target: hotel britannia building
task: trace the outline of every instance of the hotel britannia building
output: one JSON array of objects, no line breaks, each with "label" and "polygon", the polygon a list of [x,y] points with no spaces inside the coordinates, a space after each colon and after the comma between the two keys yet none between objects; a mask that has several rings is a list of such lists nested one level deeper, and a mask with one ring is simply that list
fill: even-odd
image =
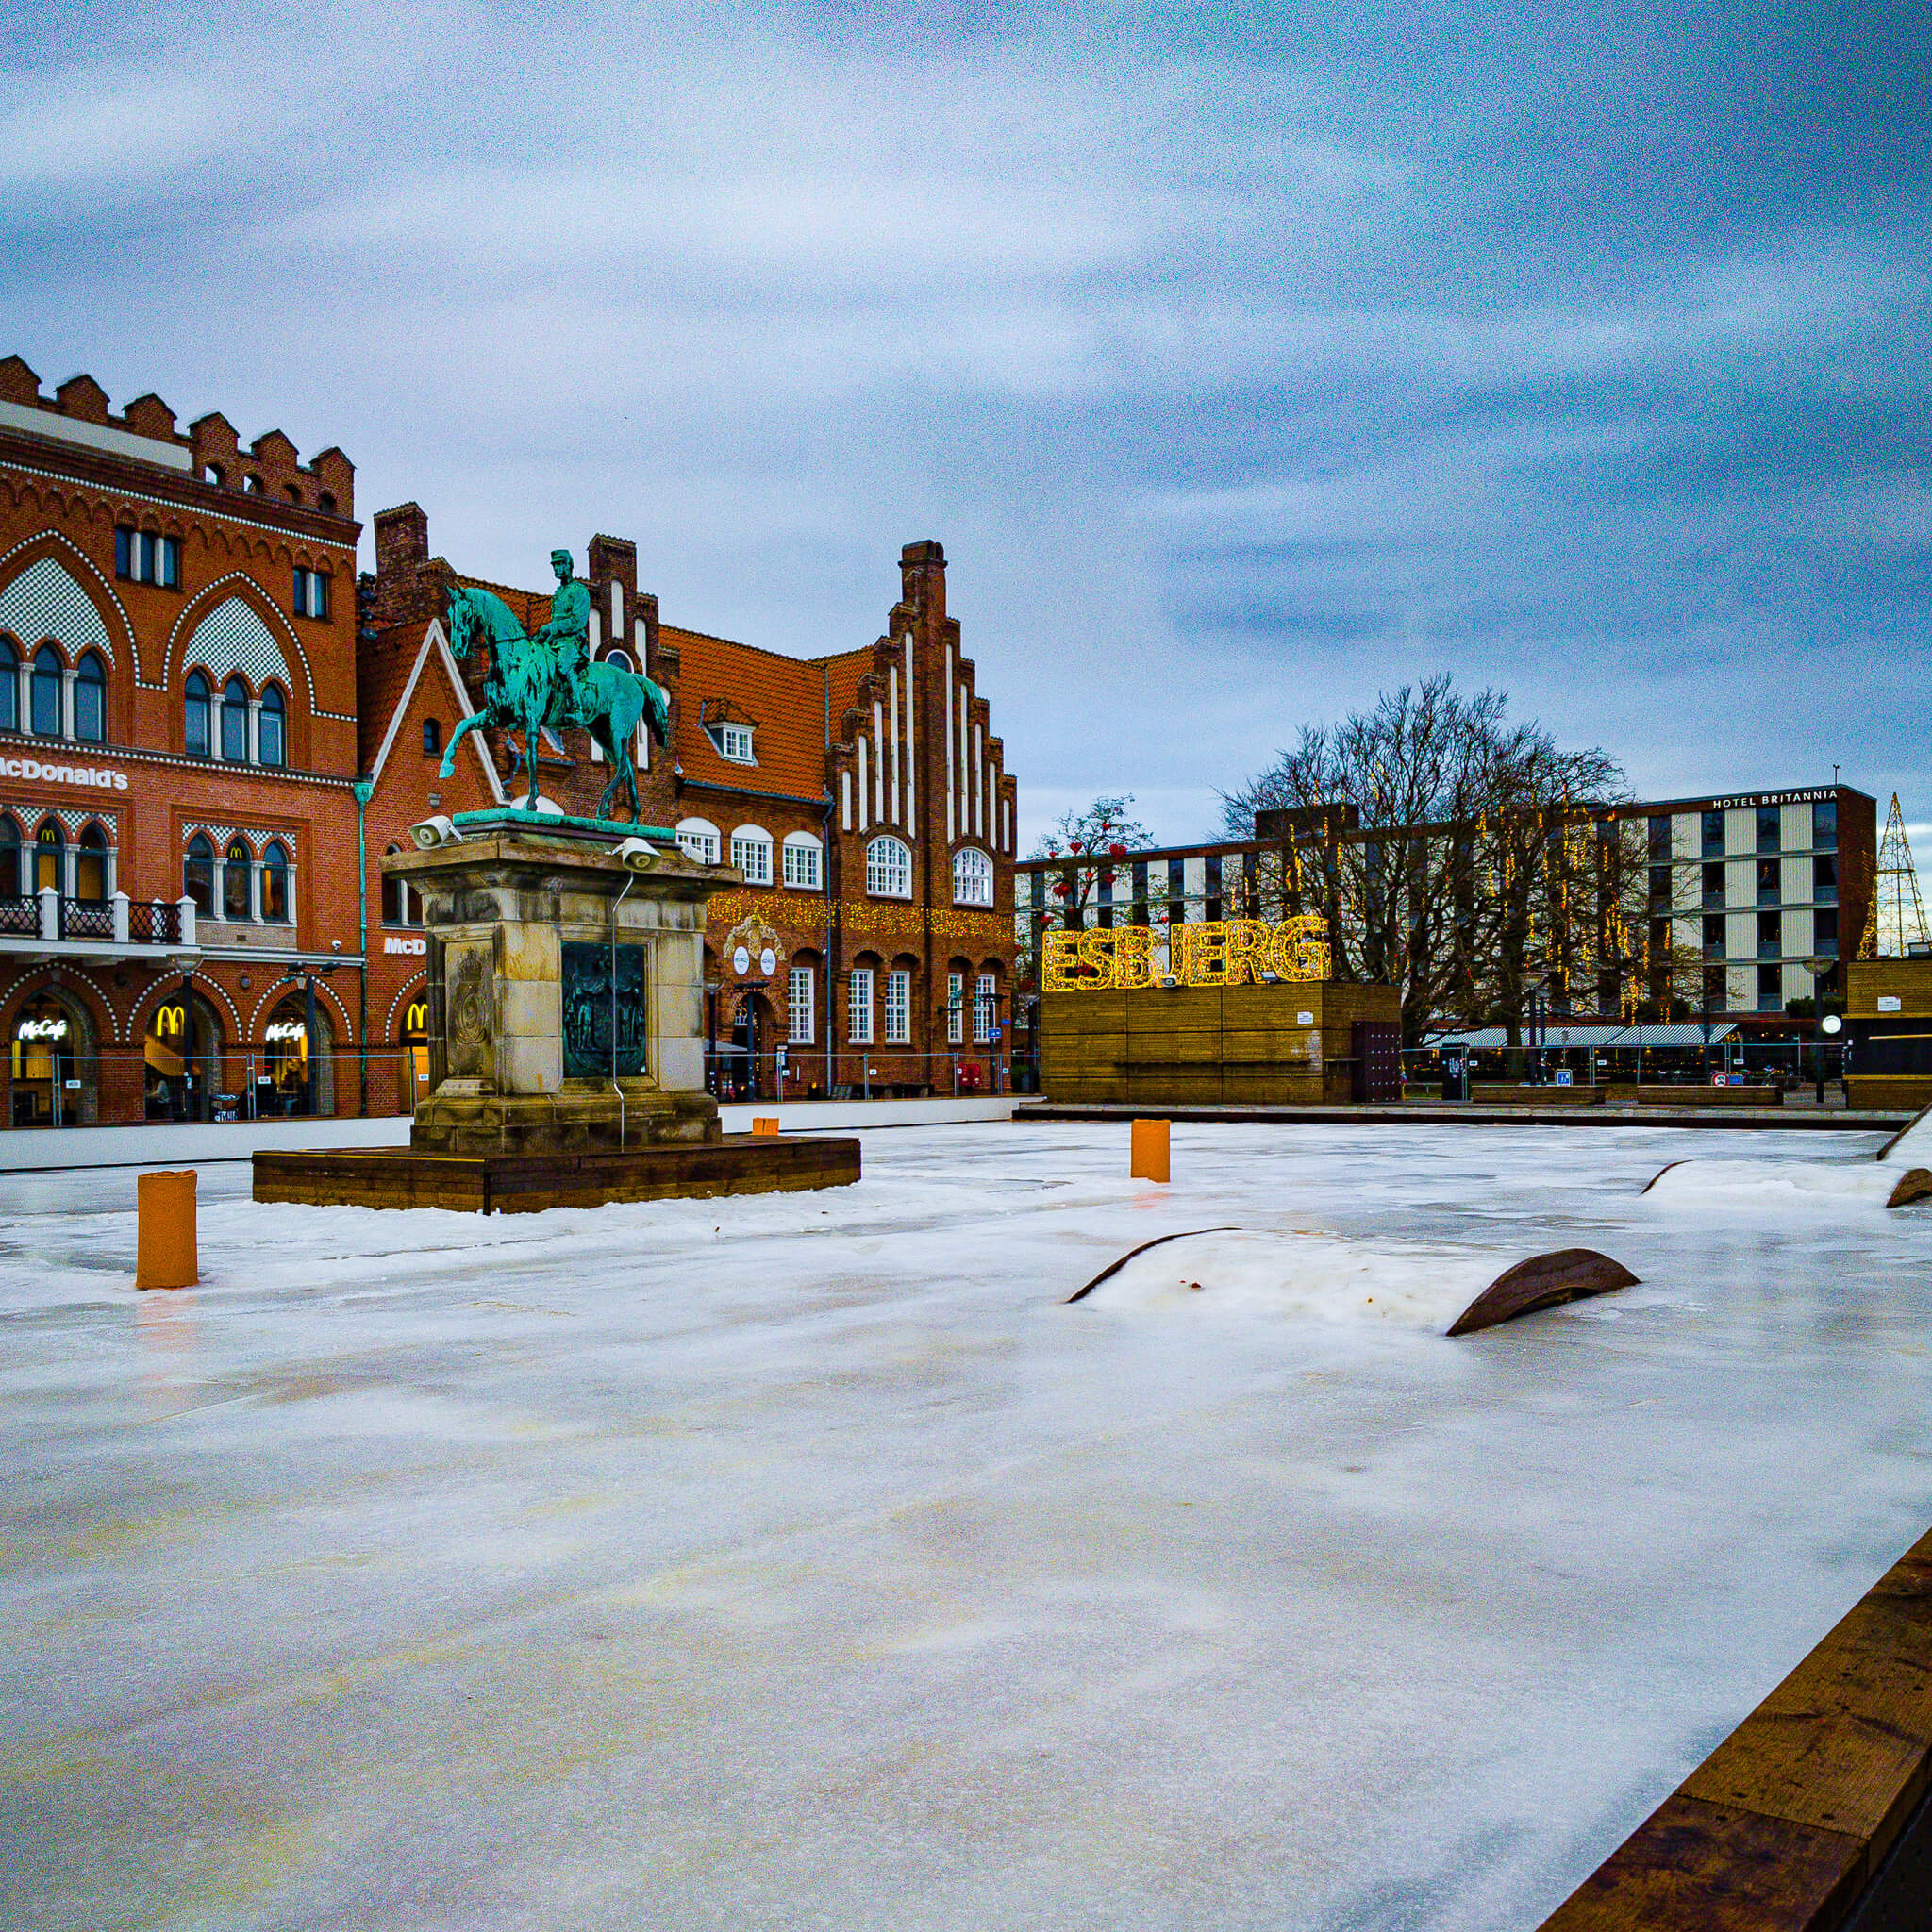
[{"label": "hotel britannia building", "polygon": [[[504,734],[471,734],[446,781],[438,767],[454,725],[477,707],[486,663],[456,661],[443,625],[447,584],[477,581],[429,552],[425,513],[410,503],[375,518],[376,572],[358,580],[354,466],[333,446],[307,459],[279,429],[244,442],[219,413],[187,425],[152,393],[114,410],[100,385],[81,375],[47,392],[15,356],[0,362],[0,1036],[7,1043],[0,1118],[17,1127],[311,1112],[407,1111],[426,1077],[433,1016],[420,909],[380,869],[422,818],[501,805],[516,747]],[[945,594],[945,557],[936,541],[907,545],[882,632],[873,642],[802,660],[660,622],[628,541],[596,536],[576,560],[592,591],[591,652],[646,671],[672,693],[672,744],[638,746],[643,817],[729,874],[712,908],[705,989],[713,1085],[744,1097],[991,1089],[1004,1083],[1014,946],[1012,876],[1017,791]],[[537,764],[544,796],[568,812],[592,808],[609,774],[582,732],[541,733]],[[548,614],[546,594],[491,583],[534,627]],[[557,533],[532,532],[531,558],[546,556]]]}]

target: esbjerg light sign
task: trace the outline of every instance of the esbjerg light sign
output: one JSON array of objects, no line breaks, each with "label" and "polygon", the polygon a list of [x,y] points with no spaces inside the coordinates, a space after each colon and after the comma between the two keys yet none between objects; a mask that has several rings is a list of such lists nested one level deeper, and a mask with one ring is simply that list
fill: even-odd
[{"label": "esbjerg light sign", "polygon": [[[1297,982],[1326,980],[1331,966],[1324,919],[1305,914],[1272,925],[1257,920],[1206,921],[1170,925],[1164,943],[1155,927],[1132,926],[1080,931],[1050,930],[1043,935],[1041,982],[1043,992],[1143,989],[1158,986],[1224,987],[1263,982],[1264,977]],[[1165,967],[1157,964],[1157,954],[1165,954]]]},{"label": "esbjerg light sign", "polygon": [[79,785],[95,789],[125,791],[130,788],[126,772],[109,768],[98,768],[51,763],[29,758],[0,758],[0,776]]}]

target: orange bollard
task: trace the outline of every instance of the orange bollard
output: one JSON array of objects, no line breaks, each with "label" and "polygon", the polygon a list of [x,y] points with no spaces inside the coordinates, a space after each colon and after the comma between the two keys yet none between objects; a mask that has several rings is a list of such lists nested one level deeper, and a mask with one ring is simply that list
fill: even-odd
[{"label": "orange bollard", "polygon": [[148,1173],[138,1176],[138,1244],[136,1286],[138,1290],[169,1290],[195,1286],[198,1282],[195,1170]]},{"label": "orange bollard", "polygon": [[774,1136],[779,1133],[780,1125],[778,1117],[754,1117],[752,1126],[753,1135],[765,1136]]},{"label": "orange bollard", "polygon": [[1170,1180],[1170,1122],[1165,1119],[1136,1119],[1131,1124],[1130,1158],[1130,1178],[1141,1178],[1164,1184]]}]

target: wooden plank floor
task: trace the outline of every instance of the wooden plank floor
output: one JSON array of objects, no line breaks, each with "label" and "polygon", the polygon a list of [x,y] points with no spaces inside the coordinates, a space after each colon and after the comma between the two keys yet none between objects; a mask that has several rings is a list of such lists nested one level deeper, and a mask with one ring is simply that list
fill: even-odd
[{"label": "wooden plank floor", "polygon": [[[1920,1808],[1932,1786],[1932,1533],[1926,1534],[1545,1924],[1542,1932],[1827,1932],[1870,1920],[1859,1906],[1909,1823],[1915,1841],[1926,1829]],[[1897,1924],[1927,1924],[1919,1914]]]}]

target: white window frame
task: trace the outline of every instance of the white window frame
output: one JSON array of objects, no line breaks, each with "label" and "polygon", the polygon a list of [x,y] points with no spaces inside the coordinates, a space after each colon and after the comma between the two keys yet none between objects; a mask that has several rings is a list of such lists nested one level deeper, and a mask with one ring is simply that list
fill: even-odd
[{"label": "white window frame", "polygon": [[881,834],[868,843],[866,855],[866,891],[871,896],[909,900],[911,896],[911,857],[909,849],[902,841],[889,834]]},{"label": "white window frame", "polygon": [[703,819],[689,818],[680,822],[674,830],[680,848],[693,862],[709,865],[718,863],[720,852],[720,832],[716,825]]},{"label": "white window frame", "polygon": [[965,1044],[966,1005],[964,974],[955,971],[948,974],[947,1022],[948,1044],[957,1045]]},{"label": "white window frame", "polygon": [[773,839],[762,827],[747,824],[734,829],[730,841],[731,862],[744,873],[746,884],[767,886],[773,883]]},{"label": "white window frame", "polygon": [[714,743],[721,757],[730,762],[755,766],[757,762],[754,747],[754,727],[734,724],[721,724],[712,727]]},{"label": "white window frame", "polygon": [[848,1041],[854,1045],[871,1045],[874,1041],[874,968],[855,968],[851,972],[848,991]]},{"label": "white window frame", "polygon": [[987,853],[975,846],[967,846],[955,853],[953,863],[954,904],[991,907],[995,904],[995,874],[992,860]]},{"label": "white window frame", "polygon": [[891,969],[885,975],[883,1009],[883,1042],[891,1045],[908,1045],[911,1041],[911,973],[906,969]]},{"label": "white window frame", "polygon": [[994,974],[982,973],[975,977],[974,1007],[974,1043],[978,1044],[991,1044],[997,1010],[997,978]]},{"label": "white window frame", "polygon": [[787,888],[810,891],[822,891],[823,874],[823,848],[819,840],[809,833],[791,833],[783,841],[782,862],[782,882]]},{"label": "white window frame", "polygon": [[815,1041],[815,996],[816,972],[812,967],[793,965],[790,970],[788,979],[788,1045],[809,1045]]}]

